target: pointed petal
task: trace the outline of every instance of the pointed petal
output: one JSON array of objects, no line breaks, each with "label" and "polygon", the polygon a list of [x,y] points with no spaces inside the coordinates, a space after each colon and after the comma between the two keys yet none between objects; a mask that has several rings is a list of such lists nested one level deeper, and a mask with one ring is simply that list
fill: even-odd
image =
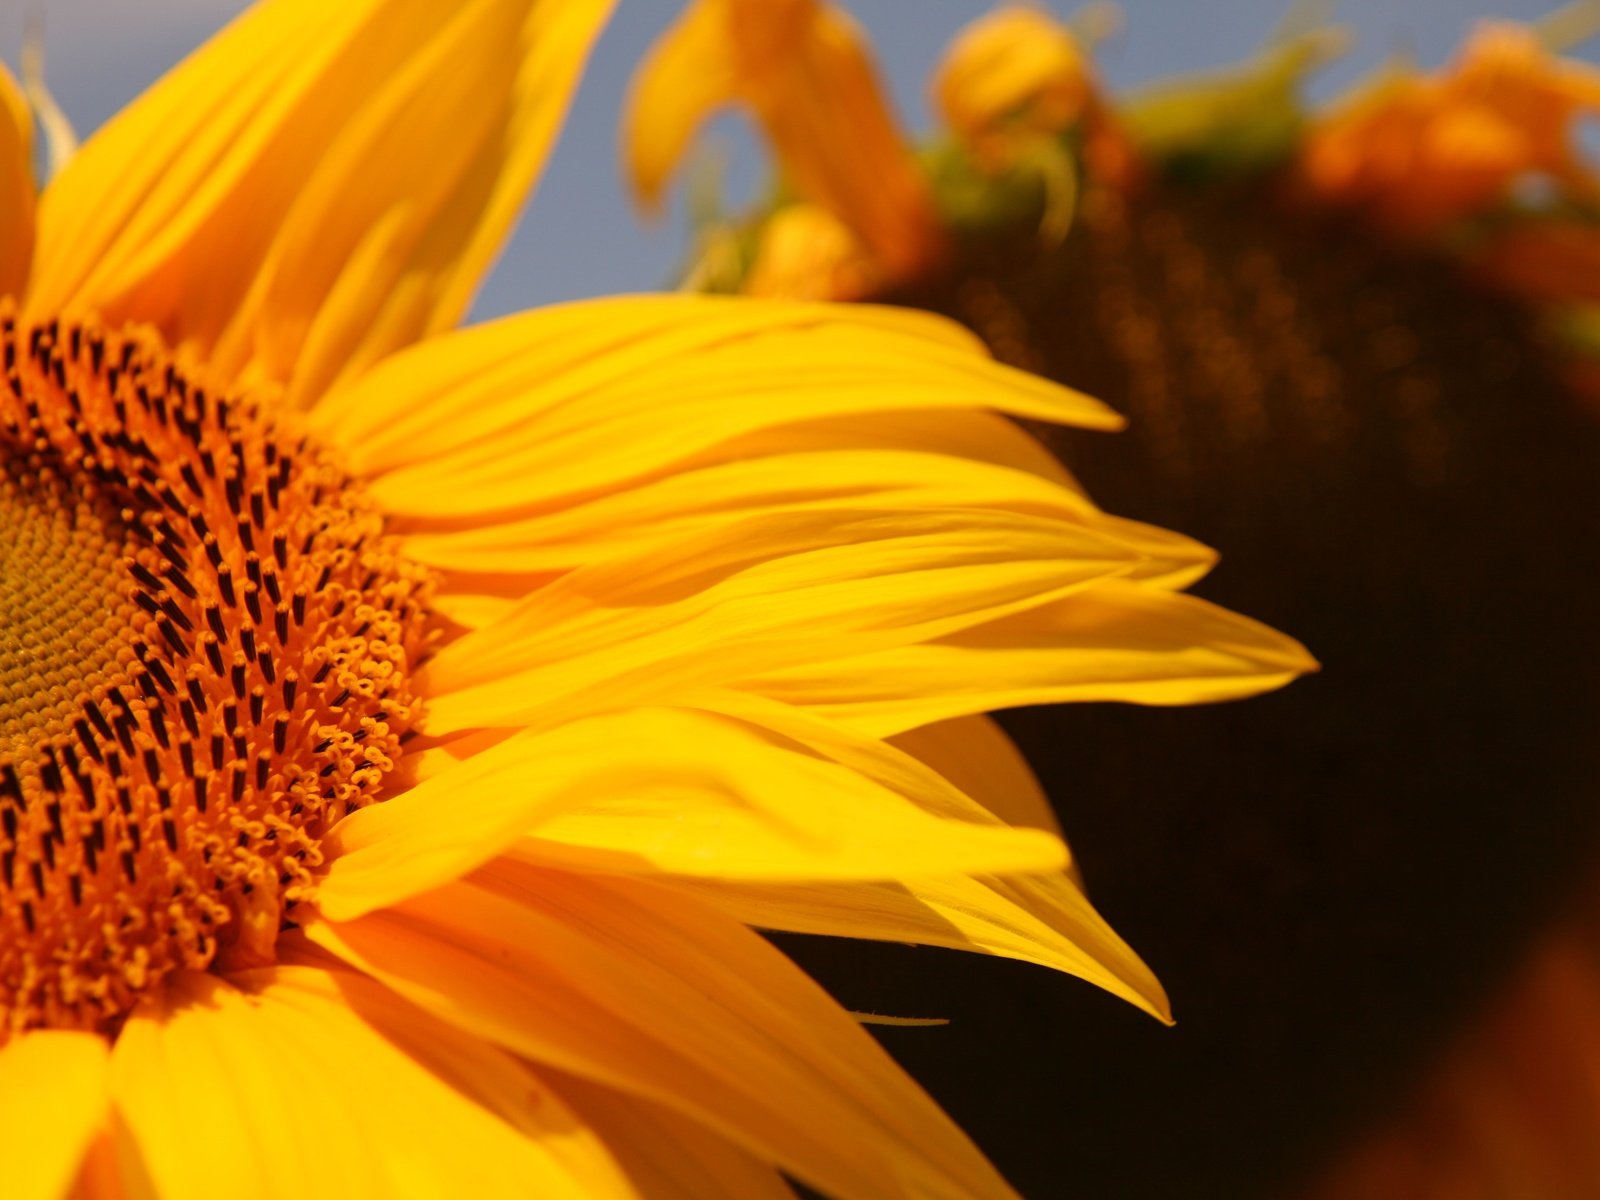
[{"label": "pointed petal", "polygon": [[1097,913],[1077,885],[1063,876],[992,877],[951,876],[886,882],[805,883],[798,884],[674,880],[670,886],[709,903],[741,922],[764,929],[934,946],[1017,959],[1077,976],[1170,1023],[1170,1007],[1164,991],[1148,967]]},{"label": "pointed petal", "polygon": [[113,1111],[108,1114],[103,1127],[90,1144],[70,1193],[73,1200],[160,1200],[134,1139],[125,1122]]},{"label": "pointed petal", "polygon": [[[523,733],[387,803],[353,815],[334,830],[328,848],[338,856],[319,888],[317,906],[331,918],[347,919],[448,881],[504,849],[525,831],[518,855],[549,865],[618,872],[769,880],[879,879],[960,873],[1047,871],[1065,864],[1065,852],[1054,835],[984,822],[982,811],[924,796],[945,786],[932,772],[882,771],[879,779],[739,720],[694,710],[638,709],[577,721],[544,735]],[[480,765],[519,757],[523,772],[516,784]],[[462,831],[453,814],[471,812],[471,837]]]},{"label": "pointed petal", "polygon": [[670,1109],[574,1076],[544,1071],[561,1095],[604,1140],[641,1194],[653,1200],[795,1200],[795,1196],[776,1169]]},{"label": "pointed petal", "polygon": [[1076,491],[1030,473],[952,456],[914,452],[842,449],[737,459],[679,473],[563,509],[519,520],[415,534],[404,541],[408,557],[442,569],[471,573],[556,573],[610,556],[650,551],[703,534],[720,526],[751,518],[824,511],[994,508],[1079,522],[1137,546],[1157,573],[1208,566],[1215,555],[1187,538],[1105,516]]},{"label": "pointed petal", "polygon": [[97,1035],[68,1031],[43,1030],[21,1034],[0,1050],[0,1159],[4,1165],[7,1200],[55,1200],[66,1195],[105,1117],[108,1099],[106,1077],[108,1050],[104,1039]]},{"label": "pointed petal", "polygon": [[840,7],[816,0],[733,0],[729,13],[741,55],[747,98],[771,141],[782,168],[802,196],[829,210],[860,238],[891,276],[903,277],[931,265],[943,251],[943,230],[929,187],[892,114],[861,28]]},{"label": "pointed petal", "polygon": [[625,173],[635,197],[648,210],[658,210],[667,181],[687,150],[696,131],[712,112],[738,98],[740,83],[736,52],[723,4],[691,3],[653,46],[634,74],[624,109],[621,139]]},{"label": "pointed petal", "polygon": [[[1075,878],[1059,873],[1010,872],[1005,875],[968,870],[939,877],[905,872],[888,885],[862,889],[790,889],[705,882],[715,894],[762,898],[779,911],[796,899],[811,925],[801,931],[933,944],[1024,959],[1084,978],[1167,1020],[1167,998],[1148,968],[1092,908]],[[768,728],[914,801],[930,814],[972,823],[999,825],[1002,819],[921,760],[903,750],[818,718],[815,714],[745,693],[723,691],[704,694],[699,702]],[[993,798],[997,789],[989,782],[984,791]],[[836,924],[826,928],[823,913]]]},{"label": "pointed petal", "polygon": [[[465,635],[442,650],[427,668],[430,731],[443,734],[477,726],[523,724],[592,707],[649,702],[740,678],[936,638],[1133,570],[1139,555],[1080,525],[1001,512],[913,510],[893,515],[818,513],[744,522],[648,554],[613,560],[570,573],[520,602],[505,619]],[[869,687],[852,675],[841,687]]]},{"label": "pointed petal", "polygon": [[756,934],[687,898],[631,881],[567,875],[500,860],[474,877],[343,925],[311,920],[308,936],[432,1012],[523,1056],[674,1109],[824,1191],[843,1197],[1011,1196],[971,1143],[824,992]]},{"label": "pointed petal", "polygon": [[505,513],[596,493],[655,474],[742,435],[798,421],[896,411],[997,409],[1011,414],[1096,428],[1118,428],[1122,421],[1095,400],[993,362],[973,336],[950,322],[905,310],[696,296],[618,298],[551,307],[447,335],[392,358],[323,406],[312,422],[320,434],[345,450],[354,471],[374,477],[373,494],[389,512],[426,518]]},{"label": "pointed petal", "polygon": [[803,197],[828,211],[864,241],[880,264],[896,275],[924,267],[941,253],[943,236],[930,191],[890,111],[861,30],[841,9],[818,0],[696,0],[657,44],[636,75],[624,122],[623,147],[630,181],[644,204],[653,206],[699,125],[714,109],[737,99],[762,125],[784,170]]},{"label": "pointed petal", "polygon": [[803,705],[874,736],[888,736],[948,717],[1022,705],[1084,701],[1117,701],[1156,705],[1203,703],[1248,696],[1280,687],[1318,666],[1301,645],[1288,637],[1194,597],[1110,579],[1063,600],[921,644],[784,670],[740,685],[794,705]]},{"label": "pointed petal", "polygon": [[95,135],[49,188],[44,201],[32,308],[46,313],[77,305],[157,325],[172,343],[192,343],[224,370],[281,381],[307,402],[343,373],[458,321],[542,165],[593,37],[609,12],[610,0],[473,0],[447,9],[423,0],[270,0],[250,10]]},{"label": "pointed petal", "polygon": [[27,281],[33,250],[35,215],[35,186],[32,169],[33,116],[19,85],[4,65],[0,63],[0,296],[20,296]]},{"label": "pointed petal", "polygon": [[499,1194],[582,1198],[634,1196],[597,1141],[533,1076],[493,1049],[398,1001],[387,1000],[372,982],[307,968],[283,967],[243,976],[243,991],[212,975],[189,973],[177,979],[165,1004],[135,1013],[112,1052],[112,1090],[117,1107],[132,1129],[162,1197],[215,1197],[220,1180],[238,1197]]}]

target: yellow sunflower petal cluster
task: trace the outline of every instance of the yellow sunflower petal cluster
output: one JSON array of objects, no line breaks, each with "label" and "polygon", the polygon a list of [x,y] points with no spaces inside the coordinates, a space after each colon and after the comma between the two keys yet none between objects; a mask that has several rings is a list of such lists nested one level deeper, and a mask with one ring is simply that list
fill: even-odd
[{"label": "yellow sunflower petal cluster", "polygon": [[[8,1196],[783,1196],[786,1174],[837,1197],[1006,1196],[1010,1190],[977,1149],[835,1002],[750,927],[916,942],[1033,961],[1089,979],[1165,1018],[1162,989],[1083,897],[1047,803],[987,709],[1074,699],[1184,705],[1283,685],[1313,664],[1294,641],[1179,592],[1212,562],[1192,541],[1103,513],[1009,416],[1113,430],[1119,419],[1092,399],[996,364],[954,324],[906,311],[676,296],[577,302],[453,332],[537,175],[609,4],[602,0],[262,0],[91,138],[37,199],[28,181],[29,120],[8,81],[0,111],[0,499],[8,541],[0,581],[21,607],[0,638],[0,1143]],[[785,5],[821,53],[852,54],[842,29]]]}]

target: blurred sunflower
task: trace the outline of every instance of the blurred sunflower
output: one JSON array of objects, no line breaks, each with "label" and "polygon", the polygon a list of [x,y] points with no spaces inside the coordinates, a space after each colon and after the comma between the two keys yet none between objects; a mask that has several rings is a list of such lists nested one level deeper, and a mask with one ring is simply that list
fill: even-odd
[{"label": "blurred sunflower", "polygon": [[1008,415],[1111,429],[1119,420],[1094,400],[996,364],[954,323],[894,310],[669,296],[577,303],[450,333],[533,184],[609,4],[603,1],[264,0],[90,138],[36,199],[29,166],[33,118],[8,75],[0,94],[0,914],[0,1143],[8,1197],[281,1195],[758,1196],[786,1194],[783,1173],[844,1197],[1010,1195],[984,1157],[839,1005],[748,926],[940,945],[1042,963],[1089,979],[1164,1019],[1161,987],[1084,900],[1037,784],[984,709],[1054,698],[1182,704],[1272,689],[1312,666],[1297,643],[1175,590],[1205,571],[1210,553],[1185,538],[1104,514]]},{"label": "blurred sunflower", "polygon": [[[1324,107],[1302,100],[1306,75],[1348,41],[1342,31],[1292,19],[1249,64],[1113,97],[1097,78],[1091,50],[1109,26],[1102,8],[1060,21],[1039,5],[998,8],[960,33],[930,80],[942,130],[918,145],[899,132],[880,94],[702,72],[692,106],[657,103],[709,53],[707,28],[737,48],[762,5],[700,0],[642,68],[624,130],[625,163],[648,200],[714,104],[746,104],[776,146],[781,179],[755,213],[700,230],[691,281],[705,290],[895,301],[961,318],[1004,360],[1105,398],[1133,421],[1111,446],[1039,430],[1091,492],[1135,516],[1196,532],[1221,550],[1225,567],[1198,590],[1305,636],[1327,667],[1319,677],[1264,704],[1198,714],[1180,730],[1154,712],[1022,713],[1007,722],[1052,795],[1073,797],[1066,818],[1096,896],[1182,998],[1187,1020],[1159,1043],[1124,1021],[1023,989],[969,1006],[975,1016],[1046,1002],[1095,1022],[1095,1036],[1039,1047],[1025,1067],[987,1074],[976,1046],[959,1076],[913,1050],[905,1057],[948,1103],[988,1087],[1014,1099],[967,1123],[1026,1191],[1055,1177],[1053,1142],[1014,1133],[1063,1077],[1119,1080],[1070,1110],[1074,1179],[1094,1197],[1300,1195],[1355,1139],[1370,1139],[1312,1189],[1327,1198],[1600,1196],[1600,1092],[1595,1088],[1600,956],[1587,880],[1596,872],[1600,640],[1589,607],[1600,568],[1600,507],[1595,504],[1600,183],[1582,151],[1578,123],[1600,110],[1600,71],[1560,54],[1596,29],[1597,7],[1579,3],[1532,26],[1487,23],[1438,71],[1398,61]],[[824,76],[846,20],[810,2],[815,34],[785,33],[814,80]],[[863,218],[860,185],[903,172],[901,223]],[[847,97],[878,112],[851,124],[890,132],[854,142],[820,121]],[[899,228],[914,246],[883,250],[882,227]]]}]

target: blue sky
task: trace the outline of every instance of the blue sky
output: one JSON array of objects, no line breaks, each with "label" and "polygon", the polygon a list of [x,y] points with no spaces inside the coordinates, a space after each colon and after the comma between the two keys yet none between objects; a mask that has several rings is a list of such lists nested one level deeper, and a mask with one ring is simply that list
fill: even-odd
[{"label": "blue sky", "polygon": [[[615,18],[600,44],[543,184],[516,237],[480,296],[476,314],[486,316],[562,299],[659,287],[668,279],[682,249],[683,219],[677,207],[659,224],[641,226],[622,192],[616,164],[616,118],[629,74],[646,47],[680,8],[679,0],[620,0]],[[14,64],[26,15],[41,14],[46,26],[52,88],[81,132],[93,129],[155,77],[246,5],[233,0],[0,0],[0,54]],[[1248,57],[1287,9],[1286,0],[1123,0],[1124,31],[1100,51],[1101,69],[1114,86],[1128,86],[1180,71],[1218,66]],[[1473,21],[1492,15],[1531,19],[1554,7],[1546,0],[1507,0],[1492,6],[1469,0],[1345,0],[1333,13],[1357,35],[1354,51],[1320,75],[1313,91],[1328,95],[1393,52],[1407,52],[1429,65],[1443,60]],[[926,74],[953,32],[991,6],[983,0],[850,0],[848,6],[870,31],[904,121],[914,129],[930,123],[924,97]],[[740,119],[716,122],[712,134],[726,144],[734,166],[731,183],[748,187],[763,166],[759,151]],[[1599,39],[1579,51],[1593,61]]]}]

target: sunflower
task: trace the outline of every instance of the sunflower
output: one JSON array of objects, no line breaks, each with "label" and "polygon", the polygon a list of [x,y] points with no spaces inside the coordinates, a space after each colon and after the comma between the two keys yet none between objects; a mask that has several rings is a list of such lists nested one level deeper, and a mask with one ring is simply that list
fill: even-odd
[{"label": "sunflower", "polygon": [[95,134],[36,198],[29,168],[32,119],[9,76],[0,90],[0,544],[0,1106],[7,1195],[782,1195],[785,1173],[836,1196],[1009,1195],[982,1155],[858,1024],[751,926],[979,950],[1079,974],[1165,1019],[1160,985],[1085,901],[1038,785],[984,710],[1055,698],[1180,704],[1272,689],[1312,666],[1296,642],[1177,591],[1212,561],[1193,541],[1101,512],[1010,416],[1112,429],[1119,420],[1092,399],[996,364],[955,324],[906,311],[666,295],[570,304],[451,333],[536,176],[609,5],[598,0],[476,0],[450,9],[411,0],[264,0]]},{"label": "sunflower", "polygon": [[[1181,730],[1152,712],[1020,713],[1007,722],[1066,814],[1096,896],[1184,1000],[1186,1021],[1158,1045],[1116,1015],[1059,1000],[1093,1030],[1000,1075],[974,1049],[961,1075],[915,1050],[906,1058],[948,1103],[986,1084],[1009,1099],[968,1123],[1019,1183],[1045,1189],[1059,1168],[1050,1150],[1009,1135],[1068,1073],[1124,1081],[1071,1108],[1075,1178],[1092,1196],[1559,1197],[1594,1195],[1600,1123],[1593,1054],[1600,941],[1593,934],[1600,649],[1588,601],[1600,572],[1600,523],[1593,500],[1600,194],[1577,128],[1600,108],[1600,72],[1562,52],[1595,30],[1596,7],[1579,3],[1532,25],[1486,22],[1441,69],[1398,60],[1324,106],[1303,99],[1306,76],[1349,41],[1342,31],[1292,21],[1247,64],[1112,95],[1091,54],[1104,22],[1007,5],[962,30],[929,78],[939,130],[879,141],[881,161],[839,152],[836,173],[917,172],[935,214],[934,255],[909,272],[877,253],[846,187],[818,188],[799,157],[836,151],[819,124],[802,151],[774,136],[781,181],[749,215],[700,232],[693,283],[714,291],[892,301],[960,318],[1003,360],[1106,398],[1133,421],[1111,447],[1063,431],[1037,430],[1094,494],[1137,517],[1197,532],[1224,556],[1200,593],[1305,635],[1326,665],[1319,677],[1264,704],[1192,714]],[[643,68],[625,137],[648,138],[682,116],[645,105],[691,64],[680,29]],[[966,1007],[977,1017],[1057,1000],[1022,980],[1006,996]],[[727,90],[770,130],[772,96]]]}]

